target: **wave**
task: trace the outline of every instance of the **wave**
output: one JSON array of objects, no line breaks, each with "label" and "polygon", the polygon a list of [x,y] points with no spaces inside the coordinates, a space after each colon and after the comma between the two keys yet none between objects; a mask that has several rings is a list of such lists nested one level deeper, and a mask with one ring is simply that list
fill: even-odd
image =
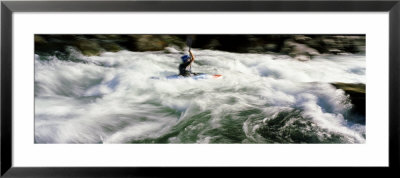
[{"label": "wave", "polygon": [[329,84],[334,82],[355,83],[365,83],[365,56],[357,55],[321,56],[305,62],[295,60],[287,56],[268,54],[242,54],[219,51],[192,49],[197,58],[192,67],[194,72],[214,74],[222,74],[223,78],[202,80],[185,79],[173,80],[161,79],[156,81],[150,77],[160,77],[177,74],[181,54],[177,53],[120,51],[115,53],[109,52],[97,56],[87,57],[70,48],[71,55],[66,58],[35,55],[35,143],[364,143],[366,138],[365,133],[365,124],[351,122],[351,117],[359,117],[351,113],[352,105],[348,95],[341,89],[337,89]]}]

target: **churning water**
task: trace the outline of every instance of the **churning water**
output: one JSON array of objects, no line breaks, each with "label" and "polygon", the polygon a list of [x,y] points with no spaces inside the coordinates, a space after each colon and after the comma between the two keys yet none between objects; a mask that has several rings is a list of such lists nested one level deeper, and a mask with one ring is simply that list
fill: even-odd
[{"label": "churning water", "polygon": [[114,53],[108,52],[99,56],[87,57],[74,50],[70,50],[70,55],[62,57],[35,55],[35,143],[42,143],[364,143],[366,138],[365,133],[365,125],[351,122],[349,118],[354,117],[350,112],[352,105],[344,91],[333,87],[331,82],[365,83],[365,56],[353,55],[329,56],[319,57],[307,62],[296,61],[288,56],[264,54],[244,54],[207,50],[193,50],[197,60],[192,66],[192,72],[222,74],[223,78],[198,80],[188,79],[151,79],[151,77],[160,77],[177,74],[181,53],[166,54],[162,52],[138,52],[122,51]]}]

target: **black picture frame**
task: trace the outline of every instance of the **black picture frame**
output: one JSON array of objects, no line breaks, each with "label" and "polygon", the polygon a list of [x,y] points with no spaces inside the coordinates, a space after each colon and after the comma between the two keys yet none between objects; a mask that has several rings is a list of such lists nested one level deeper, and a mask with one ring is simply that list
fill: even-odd
[{"label": "black picture frame", "polygon": [[272,172],[280,173],[280,176],[287,174],[310,174],[316,169],[326,171],[326,174],[339,176],[343,173],[332,168],[321,167],[315,168],[287,167],[289,168],[275,167],[243,168],[214,168],[210,167],[195,168],[189,167],[183,168],[151,167],[134,167],[95,167],[85,168],[81,167],[45,168],[25,168],[13,167],[12,161],[12,61],[12,22],[13,12],[103,12],[156,11],[164,12],[173,11],[199,11],[206,12],[219,11],[232,12],[237,11],[260,12],[268,11],[275,12],[311,12],[315,11],[324,12],[389,12],[389,109],[389,163],[389,167],[360,167],[342,168],[352,175],[368,175],[372,172],[399,174],[399,126],[400,110],[399,106],[400,96],[399,82],[400,78],[400,0],[382,1],[341,1],[1,1],[1,8],[1,176],[8,177],[101,177],[164,176],[168,175],[178,176],[183,172],[189,171],[196,175],[208,176],[209,174],[222,173],[232,174],[249,172],[248,175],[258,174],[265,175]]}]

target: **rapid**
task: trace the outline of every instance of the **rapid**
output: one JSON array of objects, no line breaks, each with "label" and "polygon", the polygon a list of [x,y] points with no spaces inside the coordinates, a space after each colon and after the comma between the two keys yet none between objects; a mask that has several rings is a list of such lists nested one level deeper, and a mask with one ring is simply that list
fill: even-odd
[{"label": "rapid", "polygon": [[[350,112],[352,106],[349,97],[343,90],[337,89],[330,84],[335,82],[354,83],[365,83],[366,79],[365,75],[366,65],[364,55],[334,55],[320,56],[308,61],[298,61],[288,56],[275,54],[246,54],[209,50],[192,49],[196,59],[192,67],[193,72],[213,74],[221,74],[223,78],[196,80],[190,78],[180,79],[167,79],[161,78],[167,76],[177,74],[181,54],[177,52],[168,54],[161,51],[149,52],[138,52],[124,51],[103,53],[99,56],[85,56],[76,50],[69,48],[69,54],[64,56],[56,55],[35,55],[35,143],[218,143],[366,143],[365,124],[352,122],[352,117],[359,117]],[[162,77],[153,80],[152,77]]]}]

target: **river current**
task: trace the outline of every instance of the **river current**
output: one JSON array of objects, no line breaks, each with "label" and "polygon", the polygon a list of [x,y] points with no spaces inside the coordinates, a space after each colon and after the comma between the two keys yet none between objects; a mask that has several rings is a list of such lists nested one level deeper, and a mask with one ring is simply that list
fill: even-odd
[{"label": "river current", "polygon": [[68,55],[35,55],[35,143],[365,143],[365,124],[352,122],[352,117],[361,117],[351,114],[352,104],[343,90],[337,89],[330,84],[335,82],[352,83],[365,83],[365,55],[343,55],[321,56],[308,61],[298,61],[288,56],[269,54],[245,54],[208,50],[192,49],[197,61],[192,65],[192,72],[214,74],[222,74],[221,78],[196,80],[188,78],[182,79],[166,79],[162,77],[177,74],[181,53],[119,51],[115,52],[106,52],[98,56],[86,57],[71,48]]}]

